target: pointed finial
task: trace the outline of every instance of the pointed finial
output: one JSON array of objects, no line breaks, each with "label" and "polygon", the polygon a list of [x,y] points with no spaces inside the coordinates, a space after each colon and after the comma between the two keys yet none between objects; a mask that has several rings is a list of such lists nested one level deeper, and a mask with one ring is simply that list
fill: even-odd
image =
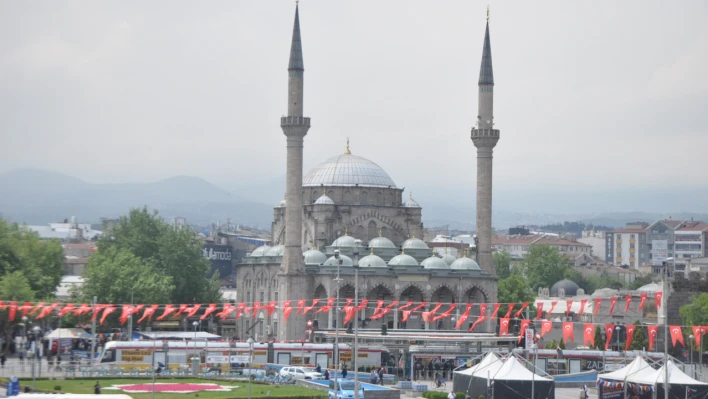
[{"label": "pointed finial", "polygon": [[412,199],[412,191],[410,191],[409,194],[409,199]]},{"label": "pointed finial", "polygon": [[405,247],[402,247],[402,254],[405,254]]},{"label": "pointed finial", "polygon": [[374,249],[375,248],[371,247],[371,251],[370,254],[373,255],[374,255]]},{"label": "pointed finial", "polygon": [[379,237],[383,236],[382,235],[382,230],[380,227],[379,232]]},{"label": "pointed finial", "polygon": [[348,235],[348,226],[345,226],[345,235]]},{"label": "pointed finial", "polygon": [[324,196],[328,195],[327,194],[327,190],[325,186],[324,191]]},{"label": "pointed finial", "polygon": [[349,137],[347,137],[346,143],[346,147],[345,154],[349,155],[351,154],[349,142]]},{"label": "pointed finial", "polygon": [[487,5],[486,16],[486,20],[489,21],[490,17],[490,10],[489,5]]}]

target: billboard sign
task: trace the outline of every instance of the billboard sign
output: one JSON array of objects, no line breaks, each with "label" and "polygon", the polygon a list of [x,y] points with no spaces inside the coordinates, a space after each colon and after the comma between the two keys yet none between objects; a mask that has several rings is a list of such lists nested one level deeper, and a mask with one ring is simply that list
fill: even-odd
[{"label": "billboard sign", "polygon": [[221,278],[231,275],[232,271],[232,260],[233,256],[231,247],[227,245],[204,244],[202,248],[202,256],[210,261],[212,266],[210,276],[214,274],[218,270]]},{"label": "billboard sign", "polygon": [[668,240],[652,240],[652,251],[651,249],[652,257],[652,263],[654,266],[658,266],[662,264],[668,257]]}]

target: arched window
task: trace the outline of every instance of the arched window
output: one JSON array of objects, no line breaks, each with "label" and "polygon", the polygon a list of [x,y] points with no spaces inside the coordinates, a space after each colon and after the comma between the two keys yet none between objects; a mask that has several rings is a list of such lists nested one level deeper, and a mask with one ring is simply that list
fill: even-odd
[{"label": "arched window", "polygon": [[345,191],[343,196],[343,200],[342,202],[346,204],[351,204],[353,201],[353,197],[352,193],[348,190],[346,191]]},{"label": "arched window", "polygon": [[360,193],[360,204],[364,205],[369,203],[368,194],[368,192],[364,191]]},{"label": "arched window", "polygon": [[370,240],[378,236],[377,227],[376,222],[372,220],[368,223],[368,240]]},{"label": "arched window", "polygon": [[383,193],[381,192],[377,192],[376,197],[376,204],[379,205],[383,205]]}]

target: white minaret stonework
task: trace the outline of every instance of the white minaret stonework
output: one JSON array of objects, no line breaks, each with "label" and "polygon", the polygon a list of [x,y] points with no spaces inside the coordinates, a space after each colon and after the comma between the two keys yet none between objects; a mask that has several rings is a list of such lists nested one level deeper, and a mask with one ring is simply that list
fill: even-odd
[{"label": "white minaret stonework", "polygon": [[[278,286],[280,304],[285,300],[291,300],[305,297],[310,294],[306,291],[305,267],[302,249],[302,219],[303,215],[302,200],[303,160],[303,148],[304,138],[310,127],[310,118],[303,116],[304,80],[304,65],[303,61],[299,19],[299,9],[297,5],[296,8],[288,70],[288,115],[281,118],[281,127],[286,138],[287,148],[286,177],[285,242],[285,248],[278,278]],[[305,323],[301,321],[297,322],[298,318],[290,318],[287,322],[283,321],[279,325],[278,336],[304,339],[305,329]]]},{"label": "white minaret stonework", "polygon": [[491,49],[489,33],[489,14],[487,10],[487,20],[479,80],[479,100],[477,122],[477,127],[471,129],[471,138],[477,150],[477,185],[476,208],[477,252],[479,266],[495,275],[491,246],[492,224],[492,189],[493,167],[493,150],[500,137],[500,131],[494,128],[493,103],[493,91],[494,85]]}]

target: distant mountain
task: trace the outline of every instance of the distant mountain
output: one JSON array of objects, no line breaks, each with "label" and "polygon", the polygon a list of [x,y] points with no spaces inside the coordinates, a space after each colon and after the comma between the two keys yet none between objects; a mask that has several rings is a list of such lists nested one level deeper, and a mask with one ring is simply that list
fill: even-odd
[{"label": "distant mountain", "polygon": [[206,224],[231,218],[232,222],[269,228],[271,221],[272,205],[246,200],[198,177],[178,176],[152,183],[94,184],[72,177],[49,171],[30,169],[19,169],[0,175],[0,214],[20,223],[44,224],[75,216],[81,221],[98,222],[102,217],[112,218],[126,214],[130,208],[146,206],[159,211],[162,216],[168,219],[177,216],[185,216],[190,224]]}]

